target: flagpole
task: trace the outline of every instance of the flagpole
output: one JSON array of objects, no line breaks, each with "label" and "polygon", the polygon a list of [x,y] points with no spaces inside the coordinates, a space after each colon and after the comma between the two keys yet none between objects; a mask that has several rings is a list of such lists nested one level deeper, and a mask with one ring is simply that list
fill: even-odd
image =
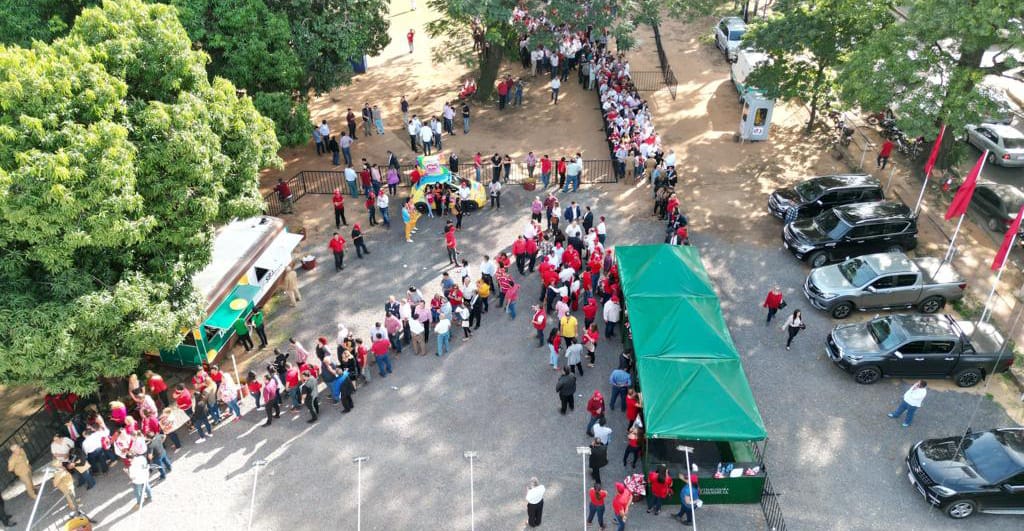
[{"label": "flagpole", "polygon": [[913,212],[915,216],[919,213],[927,185],[929,180],[927,175],[926,175],[920,191],[918,199]]},{"label": "flagpole", "polygon": [[[966,206],[964,206],[964,211],[961,215],[949,244],[943,263],[950,262],[953,258],[955,242],[966,214]],[[971,170],[974,177],[974,183],[981,175],[985,165],[988,151],[985,149],[976,167],[977,171]],[[967,179],[970,180],[970,174]],[[968,196],[968,201],[971,199]],[[922,195],[924,190],[922,188]]]},{"label": "flagpole", "polygon": [[[990,316],[991,318],[990,304],[994,296],[1000,282],[1001,276],[1006,267],[1006,265],[1009,260],[1008,252],[1004,257],[996,276],[992,287],[985,302],[981,316],[978,323],[985,323]],[[1012,250],[1018,234],[1014,233],[1011,238],[1009,248],[1007,249]]]},{"label": "flagpole", "polygon": [[940,149],[946,128],[946,124],[943,124],[938,134],[927,162],[926,163],[924,169],[924,177],[922,187],[916,204],[913,212],[916,217],[921,207],[925,190]]},{"label": "flagpole", "polygon": [[952,236],[946,253],[942,262],[944,264],[949,262],[952,260],[954,252],[954,244],[960,230],[966,214],[962,214],[955,228],[955,230]]}]

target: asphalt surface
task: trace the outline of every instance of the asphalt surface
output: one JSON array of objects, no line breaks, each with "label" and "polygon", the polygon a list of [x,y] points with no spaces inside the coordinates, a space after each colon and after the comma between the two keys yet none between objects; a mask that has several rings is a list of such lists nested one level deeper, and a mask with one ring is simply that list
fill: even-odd
[{"label": "asphalt surface", "polygon": [[[134,513],[127,475],[118,469],[99,479],[96,489],[83,493],[84,507],[105,529],[152,528],[246,529],[252,501],[253,529],[356,529],[359,495],[363,530],[471,529],[470,470],[464,451],[474,451],[473,509],[476,529],[525,529],[524,495],[529,478],[536,475],[546,487],[543,529],[579,529],[582,525],[582,464],[574,448],[587,443],[585,400],[595,388],[609,396],[607,377],[620,350],[607,340],[598,347],[598,366],[579,379],[576,411],[564,417],[558,414],[554,372],[548,367],[546,351],[534,347],[528,307],[540,292],[535,274],[524,280],[518,318],[513,322],[492,305],[479,331],[466,343],[453,333],[454,353],[445,357],[393,356],[394,373],[386,379],[376,377],[355,395],[356,411],[343,416],[325,394],[321,422],[309,425],[307,413],[286,413],[269,428],[261,428],[263,412],[248,412],[239,422],[218,427],[214,438],[199,446],[190,434],[167,480],[154,486],[155,502]],[[905,429],[885,416],[902,394],[905,382],[889,381],[862,387],[826,360],[821,347],[832,320],[810,308],[805,313],[808,328],[786,352],[783,331],[763,325],[762,299],[773,282],[783,285],[791,309],[808,307],[797,290],[807,271],[773,240],[762,245],[727,243],[695,226],[691,234],[722,297],[722,306],[769,433],[767,465],[790,529],[892,529],[896,521],[903,529],[1020,529],[1019,517],[982,515],[955,523],[928,506],[907,481],[902,459],[913,441],[963,432],[975,406],[977,430],[1008,422],[997,405],[974,394],[931,391],[911,428]],[[292,334],[309,346],[318,334],[332,337],[339,320],[366,338],[368,327],[381,317],[385,298],[415,284],[429,295],[437,290],[445,259],[439,220],[422,220],[415,244],[405,244],[397,225],[388,233],[373,227],[366,236],[372,259],[348,259],[344,273],[333,273],[323,239],[313,234],[307,244],[322,265],[301,277],[304,300],[297,309],[272,315],[267,326],[274,345]],[[649,190],[618,185],[585,188],[572,197],[609,217],[609,242],[614,245],[659,242],[663,231],[647,214]],[[467,218],[459,243],[475,270],[481,255],[504,249],[528,217],[526,192],[510,186],[501,211],[475,213]],[[765,529],[759,505],[707,506],[697,514],[701,529]],[[609,466],[602,470],[606,486],[623,477],[625,418],[613,411]],[[680,529],[665,513],[655,518],[639,506],[631,513],[630,529]],[[67,517],[60,497],[48,486],[40,507],[42,525],[52,526]],[[31,508],[22,495],[6,505],[23,525]],[[366,456],[359,490],[356,456]],[[266,459],[253,493],[255,462]]]}]

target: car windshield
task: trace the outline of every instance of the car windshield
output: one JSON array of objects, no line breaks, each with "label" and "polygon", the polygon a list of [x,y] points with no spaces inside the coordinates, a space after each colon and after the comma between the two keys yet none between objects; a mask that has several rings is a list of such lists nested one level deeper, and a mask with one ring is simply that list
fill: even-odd
[{"label": "car windshield", "polygon": [[877,272],[866,262],[859,258],[855,258],[841,263],[838,267],[840,272],[847,281],[853,285],[859,287],[864,285],[877,277]]},{"label": "car windshield", "polygon": [[816,178],[811,180],[805,181],[795,186],[794,189],[801,198],[806,202],[812,201],[818,198],[824,190],[824,188],[820,182]]},{"label": "car windshield", "polygon": [[892,349],[900,344],[901,338],[894,331],[888,318],[874,319],[868,323],[868,331],[877,344],[884,350]]},{"label": "car windshield", "polygon": [[834,240],[841,238],[847,229],[847,225],[831,210],[820,214],[814,218],[814,225],[821,233],[827,235]]},{"label": "car windshield", "polygon": [[1000,199],[1006,206],[1008,215],[1015,216],[1023,204],[1024,206],[1024,193],[1014,187],[999,187],[992,190]]},{"label": "car windshield", "polygon": [[1024,138],[1012,137],[1003,137],[1004,146],[1008,149],[1024,149]]},{"label": "car windshield", "polygon": [[977,473],[990,483],[995,483],[1019,471],[1020,466],[1014,457],[1020,459],[1024,450],[1024,443],[1021,433],[987,432],[981,434],[964,446],[963,454]]},{"label": "car windshield", "polygon": [[740,41],[745,32],[745,30],[729,30],[729,41]]}]

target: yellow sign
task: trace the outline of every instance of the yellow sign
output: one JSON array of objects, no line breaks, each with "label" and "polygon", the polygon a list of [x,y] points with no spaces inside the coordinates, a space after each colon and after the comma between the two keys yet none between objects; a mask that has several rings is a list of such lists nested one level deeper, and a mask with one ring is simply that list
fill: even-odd
[{"label": "yellow sign", "polygon": [[217,354],[217,350],[211,349],[207,352],[207,361],[209,362],[214,360]]},{"label": "yellow sign", "polygon": [[230,302],[230,309],[237,311],[245,309],[248,305],[248,300],[241,298],[236,298]]}]

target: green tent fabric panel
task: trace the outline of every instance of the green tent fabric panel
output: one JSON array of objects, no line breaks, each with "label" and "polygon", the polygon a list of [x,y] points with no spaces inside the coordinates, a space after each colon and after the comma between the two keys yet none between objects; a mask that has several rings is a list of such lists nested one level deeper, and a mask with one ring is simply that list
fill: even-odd
[{"label": "green tent fabric panel", "polygon": [[[259,286],[240,284],[233,289],[231,293],[227,296],[217,308],[204,322],[205,325],[221,329],[227,329],[231,327],[238,318],[250,309],[253,299],[259,291]],[[239,298],[249,302],[247,306],[238,310],[231,309],[231,302]]]},{"label": "green tent fabric panel", "polygon": [[647,296],[659,298],[670,298],[682,296],[706,296],[717,297],[712,283],[701,261],[700,256],[695,247],[660,244],[656,245],[626,246],[616,246],[615,251],[623,292],[627,299]]},{"label": "green tent fabric panel", "polygon": [[739,359],[738,353],[722,315],[717,297],[708,296],[694,297],[677,296],[673,298],[627,298],[627,307],[632,330],[634,351],[637,359],[652,357],[671,357]]},{"label": "green tent fabric panel", "polygon": [[646,428],[648,437],[694,440],[737,441],[762,440],[766,437],[766,430],[739,360],[645,358],[637,361],[639,382],[643,397]]}]

